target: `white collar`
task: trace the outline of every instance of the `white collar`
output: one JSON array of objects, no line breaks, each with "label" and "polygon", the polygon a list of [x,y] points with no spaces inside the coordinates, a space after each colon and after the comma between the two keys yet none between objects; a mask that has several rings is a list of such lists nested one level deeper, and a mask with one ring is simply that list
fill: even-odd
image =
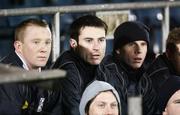
[{"label": "white collar", "polygon": [[15,52],[20,59],[23,63],[23,68],[27,70],[29,70],[29,69],[26,62],[23,57],[19,54],[17,54],[19,53],[15,51]]}]

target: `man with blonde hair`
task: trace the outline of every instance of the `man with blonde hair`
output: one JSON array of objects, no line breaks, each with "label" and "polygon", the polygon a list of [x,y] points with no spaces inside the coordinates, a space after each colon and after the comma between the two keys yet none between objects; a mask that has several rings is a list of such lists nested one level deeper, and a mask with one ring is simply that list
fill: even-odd
[{"label": "man with blonde hair", "polygon": [[[11,53],[0,62],[6,64],[7,64],[23,68],[26,70],[30,70],[41,71],[41,67],[45,66],[49,58],[51,50],[52,35],[49,27],[47,22],[43,20],[35,19],[27,19],[19,24],[15,30],[15,38],[14,45],[15,51]],[[50,92],[35,86],[36,85],[30,85],[26,83],[11,83],[7,84],[4,84],[0,85],[0,114],[4,115],[8,114],[9,115],[19,115],[26,114],[24,115],[35,114],[45,114],[52,112],[53,107],[56,103],[56,98],[58,98],[59,94],[51,93]],[[59,112],[60,114],[60,109]]]}]

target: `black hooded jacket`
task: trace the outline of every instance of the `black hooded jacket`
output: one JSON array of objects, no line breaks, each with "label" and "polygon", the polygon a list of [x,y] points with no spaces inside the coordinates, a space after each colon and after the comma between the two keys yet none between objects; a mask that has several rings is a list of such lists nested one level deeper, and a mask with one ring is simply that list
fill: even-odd
[{"label": "black hooded jacket", "polygon": [[53,68],[57,68],[61,69],[66,70],[67,74],[67,76],[66,78],[59,81],[58,81],[56,86],[57,86],[61,85],[63,94],[63,106],[64,114],[67,115],[79,115],[79,105],[82,94],[86,87],[94,78],[96,70],[97,65],[91,65],[86,62],[76,54],[73,50],[68,50],[70,51],[65,51],[57,60],[53,66]]},{"label": "black hooded jacket", "polygon": [[150,65],[148,69],[144,74],[144,76],[146,76],[150,78],[152,82],[152,84],[156,92],[158,92],[158,90],[162,85],[169,77],[172,74],[176,75],[174,67],[172,65],[168,59],[165,53],[162,53],[164,54],[158,56],[154,62]]},{"label": "black hooded jacket", "polygon": [[[162,53],[164,54],[158,56],[154,62],[152,63],[144,74],[144,76],[148,77],[151,81],[152,86],[155,91],[155,95],[157,95],[154,97],[157,97],[158,93],[159,93],[161,88],[163,85],[167,80],[168,79],[173,75],[177,75],[173,66],[172,65],[172,64],[168,59],[165,53]],[[160,111],[155,109],[155,113],[153,113],[158,115],[162,113],[160,113],[158,112]]]},{"label": "black hooded jacket", "polygon": [[[97,72],[97,79],[105,81],[109,83],[113,86],[115,87],[115,88],[118,92],[121,100],[122,108],[122,115],[127,115],[127,98],[130,96],[138,96],[142,95],[143,97],[143,114],[146,115],[151,115],[153,111],[153,109],[152,107],[154,102],[154,98],[151,96],[148,96],[147,93],[147,88],[150,89],[149,82],[148,78],[142,76],[143,72],[145,71],[143,67],[138,70],[134,70],[124,63],[122,62],[117,62],[115,58],[111,55],[109,55],[105,57],[102,62],[99,66]],[[153,94],[154,92],[152,88],[152,96]]]}]

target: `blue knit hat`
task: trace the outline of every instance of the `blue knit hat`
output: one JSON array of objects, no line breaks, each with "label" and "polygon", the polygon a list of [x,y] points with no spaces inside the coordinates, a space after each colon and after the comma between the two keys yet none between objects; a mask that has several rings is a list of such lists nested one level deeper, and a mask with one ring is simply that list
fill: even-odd
[{"label": "blue knit hat", "polygon": [[145,25],[139,22],[138,22],[129,21],[125,22],[119,25],[116,29],[114,33],[114,50],[118,49],[119,48],[120,48],[128,43],[139,40],[143,40],[147,42],[148,46],[149,44],[149,28]]}]

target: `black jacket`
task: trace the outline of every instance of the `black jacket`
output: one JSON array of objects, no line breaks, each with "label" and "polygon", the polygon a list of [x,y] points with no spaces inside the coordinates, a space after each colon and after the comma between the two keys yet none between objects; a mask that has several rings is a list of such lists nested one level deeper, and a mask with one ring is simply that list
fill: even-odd
[{"label": "black jacket", "polygon": [[[127,98],[130,96],[137,96],[142,95],[143,99],[143,114],[146,115],[151,115],[152,111],[153,112],[154,98],[151,96],[148,96],[147,93],[147,89],[145,88],[151,89],[149,83],[149,79],[143,76],[142,75],[144,71],[145,71],[143,67],[138,70],[135,71],[129,67],[129,66],[122,62],[117,61],[112,55],[109,55],[105,57],[99,66],[97,71],[97,78],[98,80],[102,80],[108,82],[115,87],[115,88],[118,92],[120,96],[122,107],[122,115],[127,115]],[[152,88],[151,92],[153,96],[153,94],[154,92]],[[150,91],[149,89],[148,91]]]},{"label": "black jacket", "polygon": [[[155,61],[151,64],[147,71],[144,74],[144,76],[148,77],[149,78],[150,78],[152,85],[152,86],[155,90],[156,96],[156,98],[159,92],[159,90],[169,77],[173,75],[176,75],[174,67],[172,65],[168,59],[165,53],[162,53],[164,54],[158,56]],[[160,115],[163,113],[159,113],[159,110],[156,110],[155,114]]]},{"label": "black jacket", "polygon": [[79,105],[82,94],[85,89],[85,88],[89,82],[91,82],[94,78],[95,71],[97,66],[91,65],[87,63],[81,58],[72,50],[70,50],[65,52],[57,59],[57,60],[53,66],[53,68],[57,68],[66,70],[67,74],[67,76],[65,79],[58,81],[56,86],[58,86],[58,84],[61,84],[63,91],[62,89],[63,95],[63,106],[64,114],[67,115],[79,115]]},{"label": "black jacket", "polygon": [[[27,83],[10,83],[6,84],[1,84],[0,87],[0,114],[5,115],[32,115],[37,114],[41,115],[58,114],[62,111],[61,110],[58,105],[56,108],[57,101],[57,98],[61,98],[60,93],[57,94],[57,93],[50,91],[45,90],[35,86],[35,84],[32,85]],[[13,52],[10,54],[1,61],[1,63],[7,64],[20,67],[23,68],[23,64],[22,62],[15,52]],[[41,110],[41,112],[38,112],[36,111]],[[58,107],[58,112],[57,110]],[[39,110],[38,108],[39,106]]]},{"label": "black jacket", "polygon": [[152,81],[152,84],[154,88],[156,91],[157,93],[158,91],[158,90],[164,82],[168,79],[171,74],[172,74],[176,75],[175,70],[165,54],[165,53],[163,54],[158,56],[155,61],[151,64],[146,72],[145,71],[145,76],[149,77]]}]

